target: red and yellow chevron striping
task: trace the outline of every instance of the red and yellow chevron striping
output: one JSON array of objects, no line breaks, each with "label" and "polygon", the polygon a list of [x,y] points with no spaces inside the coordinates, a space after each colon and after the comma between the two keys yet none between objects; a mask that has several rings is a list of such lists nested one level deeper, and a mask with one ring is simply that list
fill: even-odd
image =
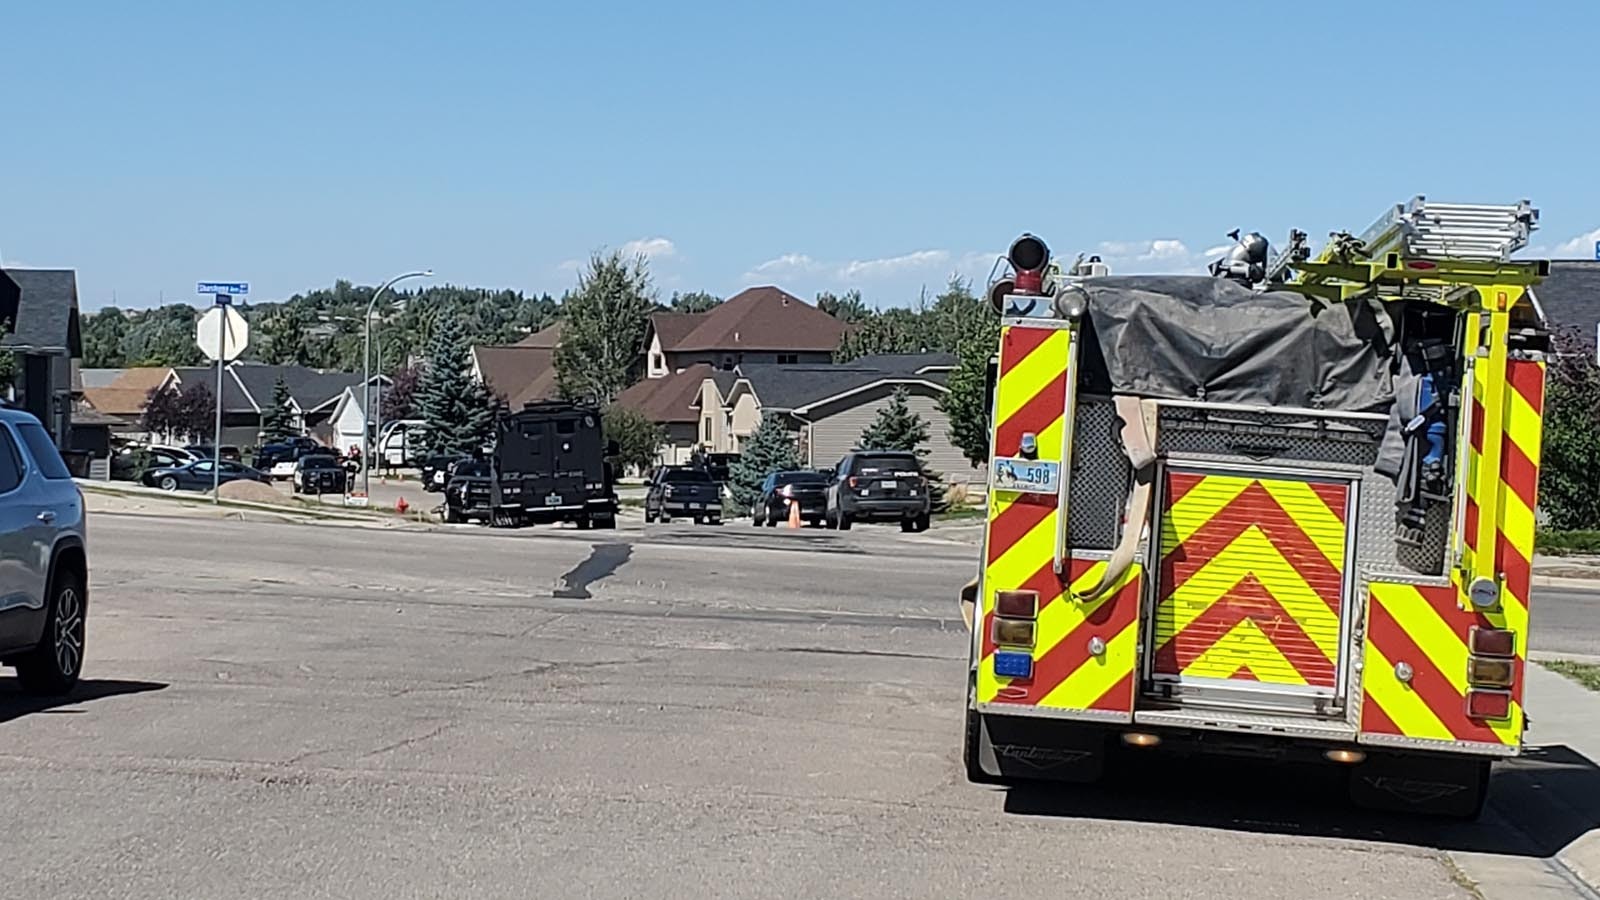
[{"label": "red and yellow chevron striping", "polygon": [[[985,547],[977,693],[979,704],[1005,704],[1126,719],[1131,717],[1138,635],[1139,571],[1135,566],[1107,596],[1092,604],[1074,599],[1068,585],[1081,592],[1099,582],[1105,562],[1071,559],[1064,577],[1054,569],[1059,522],[1058,497],[996,490],[990,500]],[[1002,330],[995,400],[994,453],[999,456],[1020,455],[1023,434],[1035,435],[1037,459],[1061,461],[1072,333],[1063,328],[1009,323]],[[1031,679],[997,677],[993,663],[992,624],[995,592],[1020,589],[1036,591],[1039,605]],[[1105,645],[1102,653],[1090,652],[1096,638]]]},{"label": "red and yellow chevron striping", "polygon": [[[1138,566],[1131,569],[1113,590],[1096,602],[1085,603],[1070,595],[1095,585],[1104,573],[1105,561],[1073,559],[1069,568],[1070,592],[1053,570],[1053,561],[1047,557],[1042,568],[1018,586],[1039,592],[1039,611],[1032,678],[1011,680],[994,674],[993,657],[996,647],[992,639],[993,607],[992,594],[981,623],[982,647],[977,677],[977,701],[982,704],[1003,704],[1069,711],[1083,711],[1123,719],[1131,717],[1134,697],[1140,581]],[[1096,637],[1105,645],[1101,654],[1092,653]]]},{"label": "red and yellow chevron striping", "polygon": [[1336,683],[1344,584],[1348,484],[1168,470],[1166,474],[1164,512],[1161,522],[1161,559],[1155,612],[1153,672],[1158,675],[1242,680],[1333,689]]},{"label": "red and yellow chevron striping", "polygon": [[[1510,359],[1491,353],[1474,367],[1468,448],[1464,465],[1466,489],[1461,565],[1452,572],[1450,585],[1419,585],[1375,582],[1369,588],[1361,725],[1363,736],[1421,742],[1467,742],[1499,747],[1519,746],[1524,725],[1523,686],[1544,394],[1544,364],[1533,360]],[[1468,639],[1473,626],[1508,630],[1516,634],[1509,716],[1502,720],[1473,719],[1466,714]],[[1472,607],[1465,588],[1479,576],[1499,581],[1500,604],[1484,612]]]}]

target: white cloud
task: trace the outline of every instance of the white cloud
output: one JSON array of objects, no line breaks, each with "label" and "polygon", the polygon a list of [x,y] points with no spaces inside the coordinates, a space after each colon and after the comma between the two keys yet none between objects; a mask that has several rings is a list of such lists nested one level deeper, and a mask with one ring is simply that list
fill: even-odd
[{"label": "white cloud", "polygon": [[1199,253],[1192,252],[1182,240],[1168,238],[1146,240],[1101,242],[1094,250],[1110,268],[1113,274],[1142,274],[1151,273],[1196,274],[1203,273],[1207,264],[1228,251],[1232,245],[1207,248]]},{"label": "white cloud", "polygon": [[585,264],[584,260],[576,259],[569,259],[563,261],[556,266],[556,269],[561,272],[571,273],[579,271]]},{"label": "white cloud", "polygon": [[1595,230],[1579,235],[1561,244],[1556,247],[1556,254],[1566,256],[1580,256],[1584,258],[1591,258],[1595,253],[1596,242],[1600,242],[1600,227]]},{"label": "white cloud", "polygon": [[818,260],[804,253],[788,253],[758,264],[744,274],[745,280],[804,277],[826,283],[830,286],[852,287],[861,282],[889,280],[898,276],[937,273],[950,274],[952,255],[949,250],[936,249],[918,251],[898,256],[837,262]]},{"label": "white cloud", "polygon": [[624,258],[631,258],[635,256],[642,255],[652,260],[671,258],[676,255],[677,249],[673,241],[664,237],[652,237],[629,241],[622,246],[621,251]]}]

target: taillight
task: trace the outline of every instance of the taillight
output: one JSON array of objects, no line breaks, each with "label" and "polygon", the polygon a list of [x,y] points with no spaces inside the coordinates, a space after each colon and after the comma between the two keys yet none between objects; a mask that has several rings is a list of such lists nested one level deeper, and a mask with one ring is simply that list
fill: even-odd
[{"label": "taillight", "polygon": [[996,645],[1033,648],[1035,641],[1035,621],[1027,619],[1010,619],[995,617],[990,635]]},{"label": "taillight", "polygon": [[[1516,632],[1512,631],[1475,626],[1469,630],[1468,640],[1470,655],[1467,662],[1467,680],[1470,688],[1487,688],[1510,689],[1515,683],[1515,660]],[[1468,715],[1477,718],[1504,718],[1509,715],[1510,694],[1499,691],[1468,690]]]},{"label": "taillight", "polygon": [[1002,590],[996,592],[995,610],[997,615],[1010,618],[1037,618],[1038,592],[1029,590]]},{"label": "taillight", "polygon": [[995,594],[995,617],[991,625],[991,637],[997,648],[993,656],[993,665],[996,676],[1014,679],[1030,679],[1033,671],[1032,647],[1035,643],[1038,606],[1038,592],[1029,590],[1000,590]]},{"label": "taillight", "polygon": [[1466,697],[1467,713],[1470,718],[1481,719],[1508,719],[1510,714],[1511,693],[1503,691],[1491,691],[1469,690]]},{"label": "taillight", "polygon": [[849,477],[847,482],[849,487],[853,489],[857,487],[858,483],[858,478],[853,476]]},{"label": "taillight", "polygon": [[1514,657],[1516,632],[1474,626],[1469,631],[1469,648],[1472,655],[1495,657]]},{"label": "taillight", "polygon": [[1468,683],[1475,687],[1490,687],[1509,688],[1513,682],[1513,660],[1502,659],[1470,658],[1468,662]]},{"label": "taillight", "polygon": [[779,493],[786,498],[792,497],[792,485],[785,485],[780,488]]}]

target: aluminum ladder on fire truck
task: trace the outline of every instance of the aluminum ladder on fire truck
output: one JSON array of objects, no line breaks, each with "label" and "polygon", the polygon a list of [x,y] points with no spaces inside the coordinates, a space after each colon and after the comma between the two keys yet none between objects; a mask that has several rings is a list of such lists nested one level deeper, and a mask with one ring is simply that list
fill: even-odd
[{"label": "aluminum ladder on fire truck", "polygon": [[1294,289],[1341,301],[1377,286],[1433,287],[1438,300],[1450,300],[1440,289],[1486,284],[1527,284],[1547,274],[1547,263],[1514,263],[1511,256],[1527,246],[1531,233],[1538,228],[1538,211],[1526,201],[1510,204],[1460,204],[1429,201],[1421,194],[1405,204],[1395,204],[1359,235],[1338,231],[1315,259],[1309,255],[1303,232],[1293,232],[1288,246],[1268,265],[1267,281],[1290,284]]}]

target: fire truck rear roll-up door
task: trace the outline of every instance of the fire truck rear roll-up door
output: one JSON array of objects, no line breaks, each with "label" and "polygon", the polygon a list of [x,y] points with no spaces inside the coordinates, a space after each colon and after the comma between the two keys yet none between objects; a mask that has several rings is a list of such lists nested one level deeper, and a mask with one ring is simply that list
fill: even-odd
[{"label": "fire truck rear roll-up door", "polygon": [[1152,689],[1181,701],[1313,712],[1327,710],[1340,694],[1344,630],[1350,604],[1346,573],[1348,528],[1354,489],[1349,481],[1314,475],[1302,476],[1171,466],[1161,478],[1161,513],[1148,672]]}]

